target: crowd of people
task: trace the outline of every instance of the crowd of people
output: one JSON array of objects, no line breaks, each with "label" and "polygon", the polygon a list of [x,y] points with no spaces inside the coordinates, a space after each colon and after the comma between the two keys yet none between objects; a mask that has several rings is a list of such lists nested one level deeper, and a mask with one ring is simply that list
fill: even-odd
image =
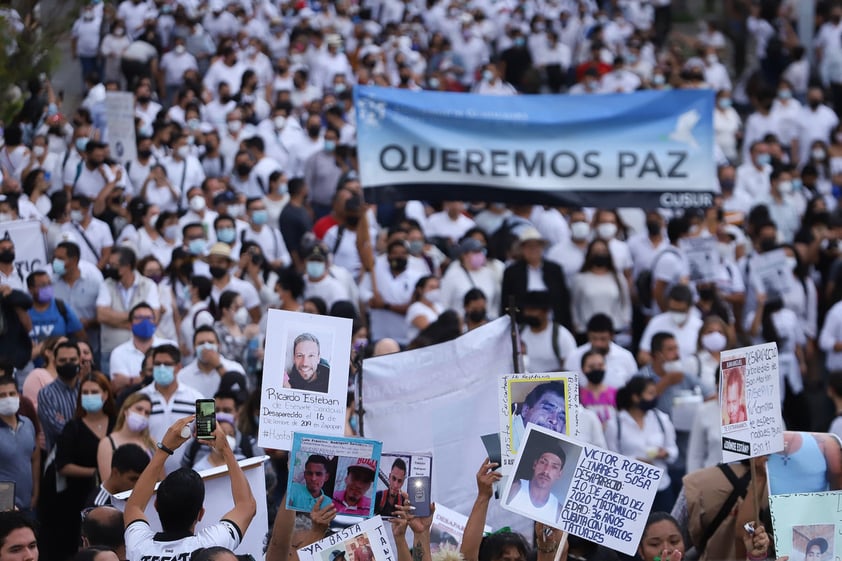
[{"label": "crowd of people", "polygon": [[[779,348],[784,418],[789,429],[841,432],[842,380],[842,210],[837,208],[842,182],[842,6],[817,1],[815,42],[804,46],[796,34],[797,1],[726,2],[722,18],[702,22],[697,35],[674,31],[671,0],[574,0],[298,2],[267,0],[90,0],[72,26],[70,48],[85,94],[78,108],[63,104],[60,84],[34,79],[18,117],[4,124],[0,152],[0,480],[15,481],[15,515],[0,515],[0,560],[44,559],[149,559],[153,537],[142,515],[155,481],[166,476],[156,501],[166,539],[191,533],[202,503],[193,471],[226,465],[235,473],[236,459],[269,454],[267,503],[275,521],[267,557],[285,559],[289,549],[322,537],[337,508],[315,503],[311,521],[282,508],[288,470],[286,453],[258,448],[259,393],[269,308],[354,319],[346,434],[358,434],[353,383],[367,357],[442,343],[509,313],[518,325],[523,367],[528,372],[579,372],[583,437],[596,444],[666,469],[638,555],[643,559],[678,559],[696,544],[685,513],[697,501],[687,480],[720,462],[718,435],[722,412],[739,420],[746,412],[717,403],[720,352],[753,343],[776,342]],[[358,175],[353,88],[360,85],[496,95],[591,95],[694,88],[713,90],[716,168],[720,189],[711,208],[685,211],[599,208],[424,199],[372,205]],[[460,553],[466,561],[549,559],[561,540],[555,530],[540,528],[535,542],[507,532],[481,537],[494,472],[486,463],[478,476],[480,491]],[[254,500],[232,476],[235,511],[191,545],[200,561],[222,559],[234,549],[253,515]],[[744,516],[707,550],[759,560],[771,555],[765,522]],[[134,94],[136,144],[126,157],[110,149],[106,97],[117,90]],[[218,433],[210,447],[169,430],[193,414],[196,399],[215,399]],[[693,280],[682,239],[715,238],[719,255],[715,279]],[[780,294],[752,281],[752,261],[766,252],[783,252],[788,290]],[[43,234],[48,263],[29,269],[13,227],[36,220]],[[422,551],[430,525],[397,500],[395,528],[400,556],[410,555],[402,537],[410,527]],[[614,554],[570,536],[567,556],[608,560]],[[134,488],[125,519],[113,513],[112,496]],[[555,429],[558,421],[526,404],[521,415]],[[725,397],[740,391],[725,379]],[[43,539],[34,543],[35,519]]]}]

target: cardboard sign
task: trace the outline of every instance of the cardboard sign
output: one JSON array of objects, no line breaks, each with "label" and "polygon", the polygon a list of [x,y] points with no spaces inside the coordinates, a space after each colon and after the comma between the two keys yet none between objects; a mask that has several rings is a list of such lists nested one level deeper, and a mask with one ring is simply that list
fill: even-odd
[{"label": "cardboard sign", "polygon": [[775,538],[776,557],[788,556],[794,560],[813,560],[838,559],[842,551],[842,539],[835,538],[842,532],[842,492],[838,491],[820,493],[794,494],[777,495],[769,497],[771,515]]},{"label": "cardboard sign", "polygon": [[348,319],[269,309],[268,313],[264,368],[262,384],[258,444],[264,448],[290,450],[294,431],[341,437],[344,433],[351,340],[352,320]]},{"label": "cardboard sign", "polygon": [[777,452],[783,449],[784,443],[781,407],[781,377],[779,373],[778,352],[775,342],[722,352],[720,370],[721,374],[720,387],[721,423],[723,462],[727,463]]},{"label": "cardboard sign", "polygon": [[116,160],[121,163],[136,159],[135,110],[134,94],[130,92],[106,92],[105,104],[107,127],[107,137],[111,155]]},{"label": "cardboard sign", "polygon": [[50,265],[47,261],[44,236],[41,230],[41,223],[36,220],[17,220],[0,224],[0,237],[4,236],[7,231],[15,246],[15,257],[14,266],[22,281],[25,286],[27,276],[31,273],[37,271],[46,271],[51,274],[52,270]]},{"label": "cardboard sign", "polygon": [[403,504],[402,492],[407,492],[407,478],[412,477],[423,476],[432,477],[432,454],[425,454],[402,452],[382,453],[377,478],[377,490],[375,498],[374,514],[389,517],[393,517],[393,508],[395,504]]},{"label": "cardboard sign", "polygon": [[291,462],[286,495],[286,508],[310,513],[316,503],[321,500],[320,508],[327,506],[327,501],[332,501],[339,514],[361,517],[373,516],[375,481],[378,472],[382,445],[378,441],[344,437],[330,438],[309,434],[295,433],[291,453]]},{"label": "cardboard sign", "polygon": [[683,238],[680,241],[679,246],[686,256],[689,266],[690,273],[689,275],[690,281],[698,283],[715,282],[717,275],[717,271],[720,261],[717,238],[710,236],[705,237]]},{"label": "cardboard sign", "polygon": [[510,472],[528,423],[532,423],[552,431],[576,437],[578,428],[579,389],[577,375],[572,373],[541,373],[539,374],[509,374],[501,376],[498,388],[500,419],[500,439],[502,458],[502,473],[506,475]]},{"label": "cardboard sign", "polygon": [[766,294],[767,297],[778,296],[788,293],[792,285],[792,272],[787,266],[785,249],[778,249],[755,255],[750,262],[750,281],[755,291]]},{"label": "cardboard sign", "polygon": [[339,530],[334,534],[320,541],[297,550],[300,561],[396,561],[391,540],[391,527],[383,521],[382,517],[378,516]]},{"label": "cardboard sign", "polygon": [[628,555],[634,555],[640,540],[663,473],[661,468],[600,448],[576,441],[544,428],[529,423],[524,439],[524,444],[518,453],[511,477],[507,479],[502,501],[503,508]]},{"label": "cardboard sign", "polygon": [[[431,528],[431,551],[435,552],[442,549],[452,549],[457,550],[461,545],[465,527],[467,523],[468,517],[442,505],[437,502]],[[487,533],[492,531],[491,526],[485,525],[484,530]]]}]

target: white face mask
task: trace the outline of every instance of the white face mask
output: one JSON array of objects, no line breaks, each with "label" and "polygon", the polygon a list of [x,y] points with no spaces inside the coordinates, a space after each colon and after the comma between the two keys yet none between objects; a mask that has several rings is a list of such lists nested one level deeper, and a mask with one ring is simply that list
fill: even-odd
[{"label": "white face mask", "polygon": [[783,181],[778,184],[778,189],[781,194],[790,194],[794,191],[793,185],[791,181]]},{"label": "white face mask", "polygon": [[433,289],[426,292],[425,295],[426,299],[433,303],[439,303],[441,298],[441,293],[440,289]]},{"label": "white face mask", "polygon": [[574,240],[582,240],[587,239],[590,233],[590,228],[587,222],[581,221],[570,223],[571,235]]},{"label": "white face mask", "polygon": [[677,325],[683,325],[687,321],[688,317],[688,312],[670,311],[668,313],[673,322]]},{"label": "white face mask", "polygon": [[727,337],[723,334],[717,331],[706,334],[702,336],[701,341],[703,348],[712,353],[724,350],[727,344]]},{"label": "white face mask", "polygon": [[670,373],[671,372],[683,372],[681,360],[675,360],[671,361],[666,361],[663,365],[664,372]]},{"label": "white face mask", "polygon": [[190,146],[188,145],[183,145],[185,146],[180,146],[177,151],[179,157],[183,159],[186,159],[190,154]]},{"label": "white face mask", "polygon": [[195,195],[190,198],[189,205],[191,209],[195,212],[200,212],[206,208],[206,201],[204,197],[200,195]]},{"label": "white face mask", "polygon": [[599,237],[603,240],[609,240],[615,237],[617,233],[618,229],[616,224],[610,223],[600,223],[597,227],[597,233]]},{"label": "white face mask", "polygon": [[245,208],[243,204],[237,204],[233,205],[228,205],[228,214],[236,218],[241,216],[245,213]]},{"label": "white face mask", "polygon": [[242,122],[237,120],[233,121],[228,121],[227,125],[228,130],[232,133],[236,133],[239,132],[242,128]]},{"label": "white face mask", "polygon": [[32,151],[35,156],[40,158],[40,157],[44,155],[46,151],[45,147],[41,146],[33,146]]},{"label": "white face mask", "polygon": [[247,325],[249,318],[248,310],[243,306],[238,309],[234,314],[234,320],[237,324],[242,325]]},{"label": "white face mask", "polygon": [[17,413],[19,409],[20,399],[18,396],[8,397],[0,398],[0,416],[8,416],[13,415]]},{"label": "white face mask", "polygon": [[282,115],[277,115],[279,116],[274,117],[273,122],[276,129],[279,130],[283,129],[286,123],[286,117]]}]

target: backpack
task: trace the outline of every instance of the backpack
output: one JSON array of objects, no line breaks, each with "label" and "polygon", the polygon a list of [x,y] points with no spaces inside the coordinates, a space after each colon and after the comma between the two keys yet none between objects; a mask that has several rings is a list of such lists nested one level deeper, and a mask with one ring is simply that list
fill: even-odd
[{"label": "backpack", "polygon": [[653,272],[657,263],[661,256],[668,252],[679,255],[678,251],[672,248],[668,247],[655,256],[649,268],[640,272],[635,282],[635,286],[639,302],[642,308],[647,309],[651,309],[653,305],[653,287],[654,283]]},{"label": "backpack", "polygon": [[56,298],[55,300],[56,306],[65,324],[65,328],[69,327],[68,326],[68,312],[67,307],[64,301],[60,299]]}]

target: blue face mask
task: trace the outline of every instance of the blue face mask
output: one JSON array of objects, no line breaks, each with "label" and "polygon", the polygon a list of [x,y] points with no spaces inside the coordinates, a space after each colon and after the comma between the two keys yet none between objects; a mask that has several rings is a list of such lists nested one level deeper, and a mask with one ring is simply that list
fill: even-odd
[{"label": "blue face mask", "polygon": [[188,246],[188,251],[193,255],[202,255],[206,248],[206,241],[203,239],[194,239],[189,241]]},{"label": "blue face mask", "polygon": [[174,366],[162,365],[153,366],[153,376],[154,382],[161,386],[165,387],[171,385],[175,378]]},{"label": "blue face mask", "polygon": [[335,141],[329,140],[325,140],[324,143],[324,150],[329,153],[335,151],[336,145]]},{"label": "blue face mask", "polygon": [[771,156],[769,154],[765,153],[763,154],[759,154],[756,159],[758,165],[763,166],[770,164],[771,160]]},{"label": "blue face mask", "polygon": [[220,242],[227,243],[233,243],[236,238],[236,230],[233,228],[222,228],[217,231],[217,238]]},{"label": "blue face mask", "polygon": [[133,335],[143,340],[151,339],[154,335],[156,328],[155,324],[149,319],[144,319],[137,323],[132,323],[132,331]]},{"label": "blue face mask", "polygon": [[66,272],[66,267],[64,261],[59,259],[54,259],[52,262],[52,267],[55,275],[59,276],[63,276]]},{"label": "blue face mask", "polygon": [[88,143],[89,139],[87,138],[77,138],[75,142],[76,149],[80,152],[84,152]]},{"label": "blue face mask", "polygon": [[268,221],[268,212],[265,210],[255,210],[252,214],[252,220],[255,225],[265,225]]},{"label": "blue face mask", "polygon": [[325,262],[319,261],[306,261],[306,267],[307,275],[311,278],[319,278],[324,274],[326,266]]},{"label": "blue face mask", "polygon": [[84,410],[89,413],[95,413],[101,410],[103,406],[103,399],[101,394],[83,394],[81,397],[81,405]]}]

